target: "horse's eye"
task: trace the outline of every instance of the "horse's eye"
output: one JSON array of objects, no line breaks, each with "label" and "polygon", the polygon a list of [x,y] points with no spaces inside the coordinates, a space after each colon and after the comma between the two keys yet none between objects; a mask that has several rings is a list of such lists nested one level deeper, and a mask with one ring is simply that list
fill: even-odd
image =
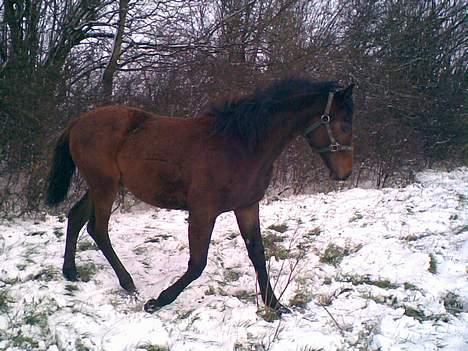
[{"label": "horse's eye", "polygon": [[343,133],[348,134],[352,132],[352,124],[348,122],[342,122],[341,125],[341,129]]}]

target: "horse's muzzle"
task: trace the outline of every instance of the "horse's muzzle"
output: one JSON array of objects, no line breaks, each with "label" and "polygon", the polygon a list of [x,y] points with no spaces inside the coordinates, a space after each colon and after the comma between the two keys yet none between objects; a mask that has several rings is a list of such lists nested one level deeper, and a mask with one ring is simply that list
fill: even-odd
[{"label": "horse's muzzle", "polygon": [[343,175],[337,173],[333,171],[331,171],[330,174],[330,178],[333,180],[340,181],[344,181],[349,178],[352,173],[351,171]]}]

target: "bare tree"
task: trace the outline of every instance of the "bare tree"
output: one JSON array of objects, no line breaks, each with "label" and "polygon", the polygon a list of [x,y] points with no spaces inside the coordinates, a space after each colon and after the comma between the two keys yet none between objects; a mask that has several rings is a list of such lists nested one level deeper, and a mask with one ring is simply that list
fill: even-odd
[{"label": "bare tree", "polygon": [[[457,158],[468,157],[466,114],[464,107],[467,67],[465,27],[467,6],[462,0],[356,0],[348,1],[316,0],[167,0],[149,1],[127,0],[4,0],[0,5],[0,187],[0,209],[8,203],[3,200],[19,189],[31,208],[38,205],[51,135],[62,128],[70,118],[95,105],[110,102],[128,103],[169,115],[192,116],[201,113],[210,101],[251,92],[255,87],[280,76],[307,74],[318,80],[354,80],[359,84],[356,93],[356,159],[380,187],[391,181],[395,171],[411,167],[422,159]],[[311,171],[312,155],[299,140],[280,159],[276,179],[292,181],[296,190],[303,190],[306,184],[317,182],[319,171]],[[1,182],[10,176],[11,181]]]},{"label": "bare tree", "polygon": [[44,137],[53,129],[54,119],[59,101],[60,92],[58,88],[62,83],[63,69],[72,49],[82,42],[100,33],[93,30],[101,25],[98,20],[100,14],[107,6],[109,2],[92,0],[74,1],[69,0],[61,2],[44,0],[45,1],[23,0],[19,1],[5,0],[0,10],[0,99],[1,103],[0,110],[0,154],[3,161],[0,167],[0,175],[6,171],[11,174],[16,174],[15,179],[20,180],[29,202],[34,206],[40,201],[41,181],[44,157],[41,153],[49,139]]},{"label": "bare tree", "polygon": [[115,37],[113,43],[112,52],[108,63],[103,73],[102,79],[104,99],[106,100],[110,100],[112,93],[113,81],[114,75],[117,69],[117,64],[121,53],[121,49],[123,41],[125,27],[128,10],[129,0],[119,0],[119,15]]}]

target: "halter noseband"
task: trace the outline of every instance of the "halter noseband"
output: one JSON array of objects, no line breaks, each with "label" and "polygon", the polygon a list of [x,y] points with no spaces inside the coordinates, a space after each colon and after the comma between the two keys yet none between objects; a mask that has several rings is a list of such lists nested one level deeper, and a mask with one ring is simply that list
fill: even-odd
[{"label": "halter noseband", "polygon": [[334,96],[334,92],[329,92],[327,104],[324,112],[321,116],[319,121],[316,122],[311,125],[304,131],[304,135],[307,136],[322,125],[325,126],[330,142],[329,146],[322,148],[317,149],[317,153],[335,152],[344,151],[353,151],[353,145],[340,145],[334,137],[330,125],[331,120],[330,111]]}]

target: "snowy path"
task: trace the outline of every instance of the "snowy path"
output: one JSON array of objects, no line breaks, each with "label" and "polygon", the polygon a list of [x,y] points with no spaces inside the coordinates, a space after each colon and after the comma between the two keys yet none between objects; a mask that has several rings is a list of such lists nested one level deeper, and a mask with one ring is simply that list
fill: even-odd
[{"label": "snowy path", "polygon": [[[461,168],[449,173],[428,171],[419,174],[416,183],[401,189],[366,190],[356,189],[334,193],[292,197],[261,204],[261,217],[265,242],[271,259],[271,274],[278,294],[294,313],[270,322],[268,314],[257,307],[254,273],[232,214],[224,214],[217,221],[211,244],[208,265],[202,277],[185,290],[174,303],[151,315],[142,312],[142,306],[147,298],[156,296],[185,270],[187,262],[186,213],[153,209],[114,214],[111,223],[111,237],[115,248],[139,288],[139,298],[128,297],[120,288],[112,270],[86,233],[81,235],[77,260],[83,282],[67,282],[61,276],[65,223],[55,216],[43,222],[13,220],[0,224],[0,350],[237,350],[309,351],[314,350],[468,350],[468,168]],[[287,284],[291,269],[295,264],[291,283]]]}]

